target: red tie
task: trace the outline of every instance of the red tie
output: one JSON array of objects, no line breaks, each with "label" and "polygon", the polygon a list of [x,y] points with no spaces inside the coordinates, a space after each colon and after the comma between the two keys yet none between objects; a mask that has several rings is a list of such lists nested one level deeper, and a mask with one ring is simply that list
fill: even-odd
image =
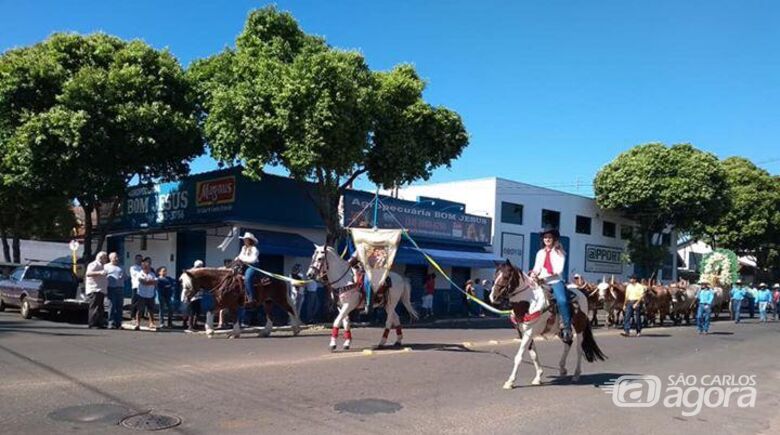
[{"label": "red tie", "polygon": [[548,275],[554,275],[550,256],[551,250],[546,250],[545,258],[543,266],[546,271],[550,274]]}]

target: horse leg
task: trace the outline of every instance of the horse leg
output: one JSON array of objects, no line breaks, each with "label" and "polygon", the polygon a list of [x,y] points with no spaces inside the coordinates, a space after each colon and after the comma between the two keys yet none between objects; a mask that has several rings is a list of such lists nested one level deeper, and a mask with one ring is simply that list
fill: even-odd
[{"label": "horse leg", "polygon": [[235,319],[232,332],[228,334],[228,338],[239,338],[241,333],[240,323],[240,319],[238,314],[238,310],[230,310],[231,312],[235,312]]},{"label": "horse leg", "polygon": [[581,364],[583,356],[582,344],[583,338],[581,330],[575,333],[574,345],[576,346],[577,359],[576,357],[576,365],[574,373],[572,380],[574,382],[579,382],[581,373]]},{"label": "horse leg", "polygon": [[273,306],[271,301],[265,301],[263,305],[264,312],[266,317],[266,321],[264,329],[260,332],[258,336],[264,337],[268,337],[271,335],[273,324],[271,315]]},{"label": "horse leg", "polygon": [[520,344],[519,349],[514,359],[514,365],[510,376],[503,386],[503,389],[511,390],[515,381],[518,369],[522,361],[523,353],[531,340],[532,330],[530,329],[523,332]]},{"label": "horse leg", "polygon": [[292,302],[287,293],[285,289],[283,298],[278,298],[281,299],[276,301],[282,308],[286,310],[290,318],[292,331],[294,336],[297,336],[300,332],[301,328],[300,327],[301,322],[297,308]]},{"label": "horse leg", "polygon": [[208,311],[206,314],[206,322],[205,326],[206,334],[210,336],[214,334],[214,329],[213,324],[214,318],[213,311]]},{"label": "horse leg", "polygon": [[386,328],[391,328],[395,327],[397,338],[393,346],[398,347],[402,346],[403,337],[403,333],[400,318],[396,311],[397,304],[400,301],[401,293],[395,294],[394,295],[393,288],[387,290],[388,302],[386,306],[387,316],[387,321]]},{"label": "horse leg", "polygon": [[538,355],[535,349],[534,342],[535,341],[531,340],[528,348],[529,354],[535,367],[536,375],[530,384],[535,385],[541,385],[541,380],[543,373],[543,369],[540,363]]},{"label": "horse leg", "polygon": [[333,352],[337,346],[337,341],[339,333],[339,327],[343,320],[348,315],[351,308],[349,303],[345,303],[340,309],[333,323],[332,329],[332,333],[329,345],[329,349]]},{"label": "horse leg", "polygon": [[344,336],[345,340],[343,346],[343,350],[349,350],[351,346],[351,342],[352,338],[350,326],[350,320],[349,315],[344,316],[343,323],[344,331],[345,329]]},{"label": "horse leg", "polygon": [[559,362],[559,375],[562,376],[566,376],[567,374],[566,363],[571,347],[571,345],[567,343],[563,342],[564,346],[563,352],[561,358]]}]

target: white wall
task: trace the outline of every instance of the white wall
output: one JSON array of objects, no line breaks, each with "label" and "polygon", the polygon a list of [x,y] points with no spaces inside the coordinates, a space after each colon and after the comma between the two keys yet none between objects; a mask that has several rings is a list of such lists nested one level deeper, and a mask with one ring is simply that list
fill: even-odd
[{"label": "white wall", "polygon": [[[68,242],[52,242],[32,240],[20,240],[20,259],[23,264],[28,260],[40,260],[45,262],[66,259],[70,262],[71,254]],[[83,252],[83,245],[81,245],[77,251],[77,256],[80,257]],[[1,254],[0,260],[4,260]],[[11,242],[9,238],[9,247]]]},{"label": "white wall", "polygon": [[159,233],[147,235],[147,240],[146,249],[142,251],[142,237],[139,235],[125,237],[125,256],[122,262],[123,266],[128,267],[133,264],[134,255],[140,254],[144,257],[150,257],[152,261],[152,266],[155,270],[164,265],[170,272],[175,272],[176,268],[176,232],[170,233]]}]

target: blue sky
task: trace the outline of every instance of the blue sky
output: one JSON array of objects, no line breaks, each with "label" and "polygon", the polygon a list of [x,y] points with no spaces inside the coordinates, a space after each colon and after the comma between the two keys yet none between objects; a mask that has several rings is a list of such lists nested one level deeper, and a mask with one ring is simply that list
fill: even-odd
[{"label": "blue sky", "polygon": [[[637,0],[581,1],[313,1],[277,2],[278,8],[292,12],[306,32],[322,35],[335,47],[360,50],[374,69],[387,69],[403,61],[412,63],[429,83],[425,96],[429,102],[450,107],[463,115],[472,143],[451,169],[438,170],[431,181],[497,176],[588,195],[593,177],[600,167],[633,145],[653,141],[669,143],[689,142],[722,158],[734,155],[745,156],[776,175],[780,168],[780,1],[699,1]],[[0,0],[0,50],[36,43],[55,31],[104,31],[125,38],[141,38],[157,48],[168,47],[184,65],[232,45],[249,11],[268,3],[254,1],[16,1]],[[202,157],[193,166],[198,172],[215,168],[214,162]]]}]

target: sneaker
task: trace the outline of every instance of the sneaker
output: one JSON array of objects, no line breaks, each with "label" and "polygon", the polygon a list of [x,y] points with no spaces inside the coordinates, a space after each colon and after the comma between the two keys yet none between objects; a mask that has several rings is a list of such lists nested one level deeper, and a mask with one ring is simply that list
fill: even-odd
[{"label": "sneaker", "polygon": [[637,337],[641,336],[641,332],[637,332],[636,334],[636,338]]}]

